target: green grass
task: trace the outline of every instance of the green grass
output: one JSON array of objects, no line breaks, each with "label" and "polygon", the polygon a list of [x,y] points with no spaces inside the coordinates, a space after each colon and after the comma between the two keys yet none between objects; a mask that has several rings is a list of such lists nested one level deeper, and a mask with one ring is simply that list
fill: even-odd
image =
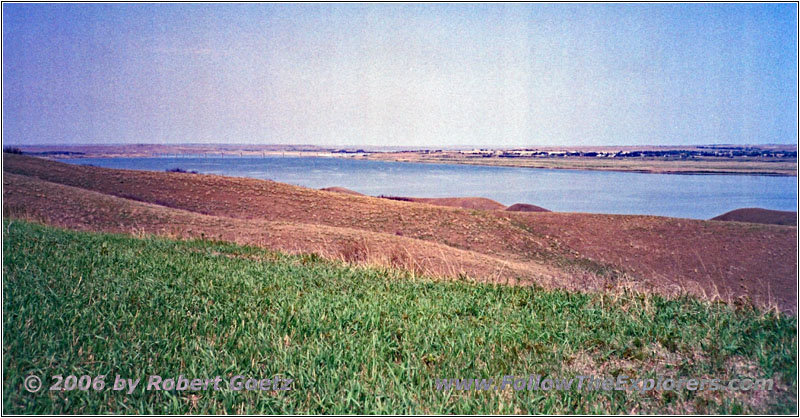
[{"label": "green grass", "polygon": [[[3,221],[3,412],[15,414],[192,413],[596,413],[654,412],[739,413],[759,412],[796,413],[796,318],[685,298],[670,300],[655,296],[572,293],[416,277],[407,272],[350,266],[310,255],[291,256],[255,248],[210,241],[181,241],[65,231],[19,221]],[[434,378],[525,376],[535,373],[557,377],[582,373],[646,376],[662,373],[677,377],[776,377],[779,390],[766,394],[715,392],[543,392],[525,391],[441,392],[433,389]],[[106,375],[109,387],[116,375],[146,379],[147,375],[203,377],[241,375],[265,378],[280,375],[295,380],[289,392],[144,392],[141,385],[132,395],[111,391],[47,391],[55,375]],[[23,378],[32,373],[43,378],[45,388],[34,395],[22,389]]]}]

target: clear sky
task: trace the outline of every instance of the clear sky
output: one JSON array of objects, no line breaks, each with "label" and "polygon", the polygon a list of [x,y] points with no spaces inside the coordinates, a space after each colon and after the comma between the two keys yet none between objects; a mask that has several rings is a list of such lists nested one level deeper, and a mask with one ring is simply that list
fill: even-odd
[{"label": "clear sky", "polygon": [[797,143],[797,6],[793,4],[158,4],[7,4],[3,4],[3,141],[8,144],[169,143],[295,143],[324,145],[491,146],[758,143]]}]

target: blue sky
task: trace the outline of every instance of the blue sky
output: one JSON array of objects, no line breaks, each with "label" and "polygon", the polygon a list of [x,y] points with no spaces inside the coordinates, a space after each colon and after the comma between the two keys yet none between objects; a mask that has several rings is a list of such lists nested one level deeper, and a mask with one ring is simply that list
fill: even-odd
[{"label": "blue sky", "polygon": [[797,5],[791,4],[139,4],[3,4],[3,139],[6,144],[174,143],[294,143],[328,145],[486,146],[686,144],[729,143],[797,143]]}]

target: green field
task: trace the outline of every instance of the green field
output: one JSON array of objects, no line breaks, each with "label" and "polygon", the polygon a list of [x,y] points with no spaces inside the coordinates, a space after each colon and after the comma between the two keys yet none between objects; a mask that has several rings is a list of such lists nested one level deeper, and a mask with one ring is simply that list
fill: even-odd
[{"label": "green field", "polygon": [[[708,303],[687,297],[674,300],[635,294],[585,294],[417,277],[407,272],[351,266],[310,255],[290,256],[261,249],[207,241],[178,241],[65,231],[6,218],[3,224],[3,412],[7,414],[180,413],[487,413],[797,413],[796,318],[757,311],[750,307]],[[561,391],[436,391],[434,378],[496,378],[537,374],[560,377],[588,374],[615,376],[622,373],[631,376],[718,377],[726,380],[742,376],[776,379],[774,392],[655,391],[651,392]],[[151,375],[197,378],[241,376],[294,379],[291,391],[143,391],[144,379]],[[48,391],[56,375],[108,375],[104,391]],[[116,375],[143,379],[132,395],[109,390]],[[34,394],[23,389],[23,379],[31,373],[41,377],[45,386]]]}]

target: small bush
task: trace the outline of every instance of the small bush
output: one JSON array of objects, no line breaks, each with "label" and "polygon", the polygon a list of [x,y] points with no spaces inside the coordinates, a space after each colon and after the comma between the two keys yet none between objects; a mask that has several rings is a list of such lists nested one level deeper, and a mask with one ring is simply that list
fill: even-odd
[{"label": "small bush", "polygon": [[23,154],[22,150],[21,149],[17,147],[12,147],[8,146],[3,148],[3,152],[5,153],[14,154]]}]

